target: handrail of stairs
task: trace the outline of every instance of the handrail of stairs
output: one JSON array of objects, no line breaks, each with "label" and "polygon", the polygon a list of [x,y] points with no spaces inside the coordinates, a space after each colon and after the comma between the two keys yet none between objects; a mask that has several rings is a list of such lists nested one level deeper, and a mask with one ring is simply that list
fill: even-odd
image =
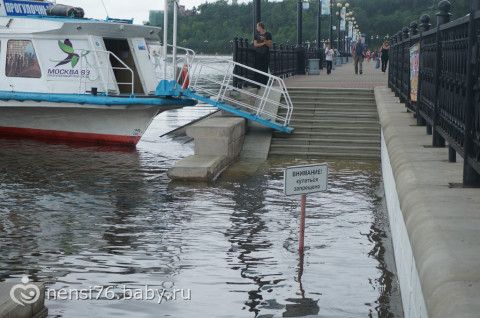
[{"label": "handrail of stairs", "polygon": [[[294,130],[289,126],[293,111],[293,104],[283,79],[273,75],[225,58],[211,57],[196,58],[195,51],[186,48],[178,47],[176,48],[184,51],[185,55],[175,61],[170,62],[174,65],[182,65],[177,74],[169,73],[168,78],[161,81],[156,92],[158,96],[165,96],[184,95],[223,110],[259,123],[265,126],[284,132],[290,133]],[[235,84],[239,82],[245,83],[242,87]],[[249,73],[248,77],[241,75]],[[168,45],[171,49],[175,47]]]},{"label": "handrail of stairs", "polygon": [[[283,79],[273,75],[239,63],[231,60],[219,58],[209,58],[196,61],[190,73],[190,89],[198,93],[205,94],[217,102],[225,103],[231,106],[242,109],[254,114],[259,117],[265,119],[288,126],[290,122],[293,111],[293,105],[289,94]],[[233,84],[238,81],[246,83],[250,88],[239,87]],[[285,115],[278,115],[278,110],[282,108],[285,109]],[[242,76],[247,70],[252,76],[246,77]],[[184,88],[185,82],[180,82]],[[242,68],[244,72],[238,71]]]}]

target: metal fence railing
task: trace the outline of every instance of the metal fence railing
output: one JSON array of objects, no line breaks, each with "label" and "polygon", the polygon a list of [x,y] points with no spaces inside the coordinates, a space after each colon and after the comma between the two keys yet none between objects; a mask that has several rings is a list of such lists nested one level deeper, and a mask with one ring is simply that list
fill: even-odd
[{"label": "metal fence railing", "polygon": [[[296,47],[292,45],[276,44],[274,43],[272,48],[270,49],[269,64],[270,74],[283,78],[289,77],[298,74],[304,74],[308,59],[320,59],[320,66],[323,67],[324,58],[323,50],[306,45],[300,47]],[[256,66],[257,50],[252,45],[251,40],[240,38],[235,38],[233,45],[233,61],[253,68]],[[237,75],[248,78],[252,78],[253,73],[246,69],[239,69],[235,71]],[[244,81],[236,81],[235,85],[243,85]]]},{"label": "metal fence railing", "polygon": [[[437,16],[437,27],[430,28],[430,17],[424,14],[420,19],[419,31],[416,21],[391,38],[391,52],[388,85],[415,116],[419,125],[426,125],[428,134],[432,134],[432,146],[443,147],[448,143],[450,161],[455,161],[457,153],[464,158],[463,182],[465,186],[480,186],[480,65],[478,55],[480,47],[480,0],[474,0],[471,14],[450,22],[451,4],[446,0],[439,2],[439,12]],[[419,46],[418,82],[411,78],[414,59],[411,55],[411,48]]]}]

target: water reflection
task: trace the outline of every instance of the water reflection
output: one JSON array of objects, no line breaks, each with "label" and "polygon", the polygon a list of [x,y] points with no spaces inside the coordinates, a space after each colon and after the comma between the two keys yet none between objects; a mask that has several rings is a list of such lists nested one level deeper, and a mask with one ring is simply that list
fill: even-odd
[{"label": "water reflection", "polygon": [[20,276],[27,273],[52,288],[126,284],[134,287],[171,285],[192,290],[192,301],[158,304],[147,301],[46,301],[51,315],[56,317],[115,316],[156,317],[160,315],[178,317],[288,317],[313,316],[333,317],[400,316],[399,298],[388,239],[389,233],[383,210],[379,168],[378,163],[332,162],[331,186],[326,193],[308,197],[305,256],[298,256],[297,245],[299,207],[297,198],[288,198],[283,195],[282,170],[284,166],[301,162],[270,161],[252,175],[227,176],[210,185],[170,183],[165,172],[178,159],[192,153],[192,146],[166,137],[162,138],[168,118],[180,114],[165,114],[156,121],[136,150],[128,152],[96,147],[77,147],[0,139],[0,281],[17,281]]},{"label": "water reflection", "polygon": [[[230,218],[231,222],[231,226],[226,235],[232,246],[229,250],[227,260],[231,265],[232,269],[236,270],[240,270],[240,276],[253,282],[256,288],[248,291],[248,299],[245,303],[249,310],[257,314],[260,312],[258,307],[262,302],[262,288],[270,283],[267,275],[260,277],[255,274],[255,268],[259,265],[269,261],[268,258],[264,258],[256,256],[256,252],[263,250],[268,250],[272,245],[269,241],[263,234],[268,231],[264,220],[262,220],[262,216],[265,212],[265,208],[264,204],[265,200],[264,192],[267,188],[267,184],[265,176],[261,176],[256,180],[254,185],[250,179],[243,186],[235,186],[233,189],[234,210]],[[280,281],[273,281],[274,285]]]},{"label": "water reflection", "polygon": [[315,300],[311,298],[306,298],[306,292],[304,289],[302,281],[304,269],[305,252],[299,252],[299,257],[298,272],[297,281],[299,285],[300,292],[301,298],[291,298],[285,299],[289,302],[294,304],[286,304],[286,310],[283,314],[283,317],[301,317],[311,315],[317,315],[320,310],[318,303],[319,300]]}]

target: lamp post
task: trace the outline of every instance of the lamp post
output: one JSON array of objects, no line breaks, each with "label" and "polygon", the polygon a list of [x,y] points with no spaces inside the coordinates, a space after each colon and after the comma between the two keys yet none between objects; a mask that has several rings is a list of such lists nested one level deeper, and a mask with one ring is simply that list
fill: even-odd
[{"label": "lamp post", "polygon": [[333,48],[333,15],[334,9],[333,11],[334,5],[334,0],[330,0],[330,33],[329,35],[331,48]]},{"label": "lamp post", "polygon": [[330,41],[333,46],[333,18],[334,12],[338,19],[337,24],[337,48],[340,52],[341,50],[341,30],[340,30],[342,18],[342,11],[347,9],[351,5],[347,2],[343,3],[341,2],[337,2],[333,0],[331,2],[331,18]]},{"label": "lamp post", "polygon": [[254,4],[253,21],[253,36],[254,38],[257,31],[256,30],[257,23],[261,21],[261,0],[254,0]]},{"label": "lamp post", "polygon": [[[305,51],[303,47],[303,26],[302,22],[303,18],[303,13],[304,5],[303,0],[297,0],[297,45],[296,49],[297,59],[297,65],[296,74],[301,75],[305,74]],[[308,3],[306,3],[306,9],[308,9]]]},{"label": "lamp post", "polygon": [[302,45],[303,39],[303,26],[302,22],[303,18],[303,2],[302,0],[298,0],[297,3],[297,45],[300,46]]},{"label": "lamp post", "polygon": [[[322,56],[320,52],[321,46],[320,47],[321,39],[321,26],[322,6],[322,0],[318,0],[317,22],[317,30],[316,45],[318,58],[322,59]],[[322,70],[323,66],[323,63],[320,63],[320,67]]]},{"label": "lamp post", "polygon": [[344,48],[347,58],[347,63],[348,61],[348,56],[350,52],[350,42],[352,38],[351,29],[353,32],[353,19],[354,19],[352,10],[346,13],[346,22],[345,24],[346,34],[344,38],[345,43],[344,44]]},{"label": "lamp post", "polygon": [[[340,32],[341,16],[340,11],[338,11],[336,12],[337,20],[337,48],[340,52]],[[338,3],[339,4],[341,5],[342,4]]]}]

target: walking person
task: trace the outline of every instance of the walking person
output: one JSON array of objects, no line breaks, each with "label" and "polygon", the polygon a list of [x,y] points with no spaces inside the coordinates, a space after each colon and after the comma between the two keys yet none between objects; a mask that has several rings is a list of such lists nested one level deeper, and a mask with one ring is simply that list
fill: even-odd
[{"label": "walking person", "polygon": [[354,60],[355,74],[363,74],[363,65],[365,50],[365,46],[362,42],[361,38],[360,37],[354,46],[352,54],[354,55]]},{"label": "walking person", "polygon": [[376,69],[380,69],[381,63],[381,58],[380,60],[381,54],[381,47],[375,50],[375,67]]},{"label": "walking person", "polygon": [[[267,32],[265,26],[264,22],[258,22],[257,25],[257,31],[254,38],[254,47],[256,51],[255,58],[255,68],[260,71],[268,73],[269,69],[270,53],[270,49],[273,45],[272,37],[271,33]],[[256,73],[255,76],[255,82],[266,85],[268,82],[268,77],[262,74]]]},{"label": "walking person", "polygon": [[381,49],[381,56],[382,68],[382,72],[386,72],[387,67],[389,59],[389,54],[390,46],[388,41],[385,41],[382,46]]},{"label": "walking person", "polygon": [[327,70],[327,74],[330,75],[332,70],[334,54],[335,54],[334,50],[332,49],[330,44],[327,44],[325,51],[326,63]]}]

